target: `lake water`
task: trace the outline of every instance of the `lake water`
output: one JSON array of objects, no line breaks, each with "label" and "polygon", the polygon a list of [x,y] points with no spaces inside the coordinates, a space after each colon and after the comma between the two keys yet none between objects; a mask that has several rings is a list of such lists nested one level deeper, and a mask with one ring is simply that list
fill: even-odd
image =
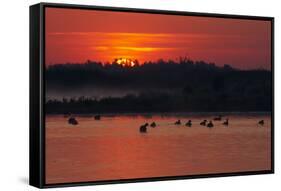
[{"label": "lake water", "polygon": [[[222,126],[223,121],[213,121],[214,125],[212,129],[198,125],[204,119],[211,119],[216,115],[210,114],[190,115],[192,114],[167,115],[104,115],[99,121],[90,116],[77,116],[78,125],[74,126],[67,123],[67,119],[60,115],[46,115],[46,184],[57,183],[124,179],[202,174],[232,172],[267,170],[271,170],[271,121],[270,114],[245,114],[227,114],[229,121],[229,127]],[[139,127],[146,122],[150,123],[155,121],[158,126],[154,128],[148,127],[147,133],[139,133]],[[183,121],[183,125],[175,126],[174,122],[179,119]],[[192,127],[183,126],[190,119],[192,120]],[[262,119],[266,122],[263,126],[259,126],[258,121]]]}]

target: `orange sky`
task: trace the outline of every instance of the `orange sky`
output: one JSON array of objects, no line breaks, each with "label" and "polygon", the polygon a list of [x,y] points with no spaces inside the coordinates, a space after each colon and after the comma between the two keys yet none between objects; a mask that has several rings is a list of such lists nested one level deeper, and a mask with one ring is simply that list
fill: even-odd
[{"label": "orange sky", "polygon": [[270,46],[271,48],[271,25],[270,21],[262,21],[230,19],[199,17],[166,15],[101,11],[85,10],[61,8],[46,8],[46,65],[58,63],[72,62],[85,62],[86,60],[105,61],[111,61],[115,58],[124,57],[133,59],[137,59],[141,62],[152,60],[165,59],[176,59],[182,56],[187,56],[194,60],[203,60],[209,62],[214,62],[218,65],[230,64],[235,67],[243,69],[262,68],[270,69],[271,57]]}]

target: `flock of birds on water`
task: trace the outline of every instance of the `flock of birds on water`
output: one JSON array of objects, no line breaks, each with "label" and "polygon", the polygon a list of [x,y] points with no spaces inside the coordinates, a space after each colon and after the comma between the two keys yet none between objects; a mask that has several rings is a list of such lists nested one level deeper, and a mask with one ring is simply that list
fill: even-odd
[{"label": "flock of birds on water", "polygon": [[[153,128],[157,127],[156,121],[151,123],[146,123],[140,126],[139,128],[139,132],[142,133],[147,133],[147,129],[149,126]],[[209,127],[207,128],[212,128],[214,127],[214,123],[210,119],[209,121],[205,119],[206,120],[201,121],[200,124],[202,126]],[[68,120],[68,123],[72,125],[78,125],[78,121],[75,117],[71,116]],[[192,127],[192,120],[188,120],[185,124],[185,126],[190,127]],[[222,124],[223,125],[227,127],[229,124],[229,120],[227,117]],[[220,115],[217,117],[213,118],[214,121],[222,121],[222,116]],[[178,121],[174,122],[174,125],[182,125],[182,124],[181,120],[176,120]],[[264,120],[260,120],[259,122],[258,120],[258,125],[262,126],[265,124]],[[96,120],[101,120],[101,116],[99,115],[95,115],[94,118]]]},{"label": "flock of birds on water", "polygon": [[[150,124],[146,123],[142,125],[141,125],[139,129],[140,133],[147,133],[147,127],[149,126],[153,128],[155,128],[157,126],[155,122],[153,122],[149,125]],[[209,127],[207,128],[212,128],[214,127],[214,123],[210,119],[209,121],[205,119],[206,120],[201,121],[200,124],[202,126]],[[185,126],[190,127],[192,127],[192,122],[193,121],[189,120],[185,123]],[[223,121],[222,125],[227,126],[229,125],[229,120],[227,117],[224,122]],[[215,121],[222,121],[222,116],[218,116],[213,119]],[[174,125],[182,125],[182,124],[181,120],[176,120],[178,121],[174,122]],[[258,125],[263,126],[265,122],[263,121],[265,120],[260,120],[258,123]]]}]

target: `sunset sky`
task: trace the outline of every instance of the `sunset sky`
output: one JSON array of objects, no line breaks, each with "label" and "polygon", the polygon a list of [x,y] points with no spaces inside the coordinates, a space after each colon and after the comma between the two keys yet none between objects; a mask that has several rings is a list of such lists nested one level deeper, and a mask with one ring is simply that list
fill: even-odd
[{"label": "sunset sky", "polygon": [[81,63],[87,60],[110,62],[117,58],[127,58],[139,60],[141,63],[145,61],[154,61],[160,59],[171,59],[175,60],[182,56],[187,56],[194,60],[203,60],[209,62],[213,62],[220,66],[227,64],[237,68],[244,69],[263,68],[270,69],[271,64],[271,25],[270,21],[245,20],[202,17],[133,13],[102,11],[85,10],[61,8],[46,8],[46,65],[69,62],[72,63],[77,62]]}]

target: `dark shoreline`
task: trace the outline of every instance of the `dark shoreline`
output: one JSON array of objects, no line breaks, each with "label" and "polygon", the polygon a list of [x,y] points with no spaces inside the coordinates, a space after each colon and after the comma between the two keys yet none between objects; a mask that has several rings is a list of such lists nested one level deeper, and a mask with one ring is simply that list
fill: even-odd
[{"label": "dark shoreline", "polygon": [[[243,115],[255,116],[266,115],[270,115],[273,113],[270,111],[255,111],[237,112],[238,111],[225,112],[219,111],[221,112],[143,112],[135,113],[131,112],[123,113],[71,113],[78,116],[93,117],[94,115],[98,115],[100,114],[104,116],[154,116],[188,116],[186,115],[193,116],[215,116],[220,115],[224,116],[231,115],[238,115],[236,116]],[[49,116],[53,116],[62,115],[66,115],[62,113],[47,113],[44,115]]]}]

